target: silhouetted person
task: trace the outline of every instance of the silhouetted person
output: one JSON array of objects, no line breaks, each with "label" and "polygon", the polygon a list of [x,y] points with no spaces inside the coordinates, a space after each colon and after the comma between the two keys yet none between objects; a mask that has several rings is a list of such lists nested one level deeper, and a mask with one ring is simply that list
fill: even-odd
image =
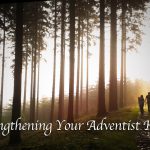
[{"label": "silhouetted person", "polygon": [[139,98],[138,96],[138,101],[141,114],[142,116],[144,112],[143,106],[144,108],[144,98],[142,94]]},{"label": "silhouetted person", "polygon": [[148,95],[146,97],[148,109],[149,114],[150,112],[150,92],[148,92]]}]

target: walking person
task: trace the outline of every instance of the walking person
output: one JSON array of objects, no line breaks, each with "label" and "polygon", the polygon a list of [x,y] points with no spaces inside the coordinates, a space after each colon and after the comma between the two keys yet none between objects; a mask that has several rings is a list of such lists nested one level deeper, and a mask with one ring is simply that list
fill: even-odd
[{"label": "walking person", "polygon": [[143,115],[144,111],[143,106],[144,108],[144,98],[142,94],[139,98],[138,96],[138,101],[141,115]]},{"label": "walking person", "polygon": [[148,95],[146,97],[148,109],[149,114],[150,112],[150,92],[148,92]]}]

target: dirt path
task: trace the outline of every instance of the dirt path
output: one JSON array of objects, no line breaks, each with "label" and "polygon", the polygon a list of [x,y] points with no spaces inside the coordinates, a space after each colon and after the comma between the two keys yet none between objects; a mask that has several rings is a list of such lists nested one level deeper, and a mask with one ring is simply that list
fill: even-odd
[{"label": "dirt path", "polygon": [[141,123],[140,129],[137,133],[137,138],[136,136],[137,140],[136,138],[137,142],[137,146],[138,150],[150,150],[150,130],[146,131],[145,130],[144,131],[145,127],[143,124],[144,121],[149,120],[149,114],[145,112],[143,116],[139,115],[137,119],[137,121]]}]

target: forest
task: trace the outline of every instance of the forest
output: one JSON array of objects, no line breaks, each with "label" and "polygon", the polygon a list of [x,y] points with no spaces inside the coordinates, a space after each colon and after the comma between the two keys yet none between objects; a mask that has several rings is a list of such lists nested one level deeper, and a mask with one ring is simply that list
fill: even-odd
[{"label": "forest", "polygon": [[[45,122],[56,123],[56,120],[65,120],[69,123],[83,122],[92,119],[98,121],[103,117],[107,116],[110,122],[113,121],[136,120],[138,115],[138,107],[137,98],[142,94],[146,95],[150,90],[150,83],[146,80],[134,77],[134,81],[128,78],[128,55],[133,54],[138,50],[144,40],[144,30],[145,22],[149,23],[149,19],[146,18],[150,7],[149,0],[51,0],[49,1],[37,1],[14,3],[4,3],[0,4],[0,97],[0,123],[16,122],[17,119],[21,117],[21,122],[25,122],[34,123],[38,121]],[[134,140],[136,137],[136,131],[130,133],[118,132],[111,135],[107,130],[102,133],[92,131],[88,132],[84,130],[75,133],[71,131],[66,133],[64,131],[60,136],[57,131],[47,138],[42,136],[40,131],[34,132],[20,131],[18,126],[16,130],[11,130],[9,136],[4,137],[0,134],[0,144],[2,149],[7,149],[8,144],[11,149],[15,145],[19,145],[19,149],[106,149],[124,149],[136,149],[137,144]],[[80,142],[76,140],[89,137],[89,140]],[[132,68],[130,72],[134,72],[134,68]],[[100,140],[104,137],[104,141]],[[124,142],[122,145],[118,143]],[[114,146],[118,144],[118,148]],[[44,143],[39,144],[39,141]]]}]

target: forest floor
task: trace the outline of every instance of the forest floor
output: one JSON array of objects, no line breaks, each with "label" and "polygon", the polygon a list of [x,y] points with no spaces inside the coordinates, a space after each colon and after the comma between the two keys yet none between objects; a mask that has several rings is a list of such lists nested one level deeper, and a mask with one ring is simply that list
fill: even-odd
[{"label": "forest floor", "polygon": [[[55,131],[53,132],[48,136],[47,137],[43,135],[43,131],[33,132],[28,132],[22,133],[22,143],[18,146],[13,147],[8,145],[8,137],[0,139],[0,149],[5,150],[36,150],[137,150],[137,131],[133,130],[134,131],[109,131],[104,130],[96,131],[92,130],[88,131],[83,128],[81,131]],[[107,114],[107,122],[125,122],[131,120],[136,122],[137,121],[138,113],[138,108],[136,107],[130,107],[132,108],[128,108],[122,109],[118,111]],[[78,122],[85,122],[89,120],[96,120],[96,122],[99,122],[103,119],[92,116],[88,117],[81,118]]]},{"label": "forest floor", "polygon": [[150,128],[150,124],[148,123],[145,124],[144,122],[146,122],[150,120],[150,116],[149,113],[145,112],[143,116],[139,115],[138,118],[138,122],[142,123],[141,124],[140,130],[137,132],[137,146],[139,150],[150,150],[150,131],[148,130],[147,129],[148,125]]}]

